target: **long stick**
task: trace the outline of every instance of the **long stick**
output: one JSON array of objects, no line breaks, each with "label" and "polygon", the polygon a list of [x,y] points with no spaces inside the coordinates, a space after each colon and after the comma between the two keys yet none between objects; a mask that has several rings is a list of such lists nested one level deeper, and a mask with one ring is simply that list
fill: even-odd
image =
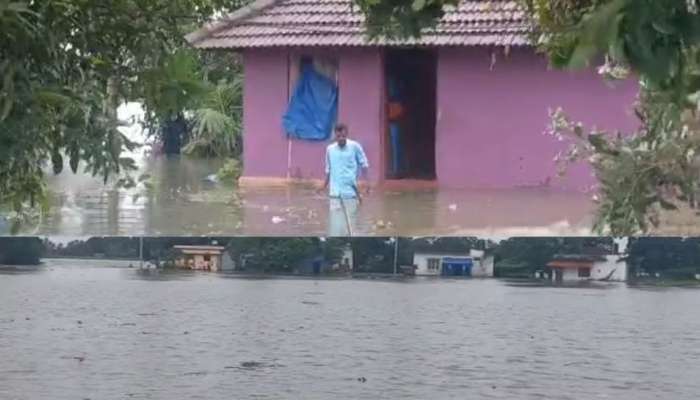
[{"label": "long stick", "polygon": [[346,222],[346,225],[349,237],[353,237],[353,233],[351,227],[350,220],[345,204],[343,197],[339,197],[344,214]]}]

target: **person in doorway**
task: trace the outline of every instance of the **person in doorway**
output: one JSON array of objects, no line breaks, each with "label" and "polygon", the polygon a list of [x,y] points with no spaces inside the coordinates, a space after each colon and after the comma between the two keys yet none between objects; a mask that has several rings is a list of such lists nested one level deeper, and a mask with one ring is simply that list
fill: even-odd
[{"label": "person in doorway", "polygon": [[328,190],[330,201],[330,212],[328,222],[329,235],[334,236],[352,235],[356,219],[357,207],[362,200],[358,182],[359,177],[366,174],[369,164],[363,148],[358,142],[348,139],[348,127],[343,124],[338,124],[335,129],[335,142],[327,146],[325,162],[325,181],[320,191]]}]

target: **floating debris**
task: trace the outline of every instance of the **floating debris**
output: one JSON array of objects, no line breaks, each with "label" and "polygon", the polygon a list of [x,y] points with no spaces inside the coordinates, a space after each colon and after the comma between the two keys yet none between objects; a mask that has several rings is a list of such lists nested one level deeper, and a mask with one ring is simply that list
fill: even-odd
[{"label": "floating debris", "polygon": [[273,216],[271,220],[273,224],[278,224],[285,221],[285,219],[281,217],[277,216]]},{"label": "floating debris", "polygon": [[247,369],[251,369],[260,368],[265,366],[265,364],[261,362],[251,361],[240,362],[240,367]]},{"label": "floating debris", "polygon": [[450,211],[456,211],[457,209],[457,204],[450,204],[448,207]]},{"label": "floating debris", "polygon": [[217,175],[216,174],[212,174],[207,176],[203,179],[205,182],[214,183],[214,184],[219,183],[219,179]]},{"label": "floating debris", "polygon": [[205,371],[197,371],[193,372],[187,372],[182,375],[189,376],[198,376],[205,375],[208,373]]}]

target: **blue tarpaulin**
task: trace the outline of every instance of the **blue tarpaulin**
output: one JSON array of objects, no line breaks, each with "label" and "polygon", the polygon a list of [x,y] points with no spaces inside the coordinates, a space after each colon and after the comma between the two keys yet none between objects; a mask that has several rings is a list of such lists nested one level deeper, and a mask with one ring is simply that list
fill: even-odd
[{"label": "blue tarpaulin", "polygon": [[305,140],[320,141],[329,139],[337,118],[338,90],[336,83],[332,80],[315,70],[311,62],[304,62],[302,66],[301,73],[286,112],[283,118],[283,126],[288,137]]}]

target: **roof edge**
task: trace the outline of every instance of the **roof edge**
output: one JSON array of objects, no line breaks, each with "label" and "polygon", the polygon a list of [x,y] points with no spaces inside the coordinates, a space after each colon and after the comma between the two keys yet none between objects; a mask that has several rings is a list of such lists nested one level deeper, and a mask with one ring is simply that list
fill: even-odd
[{"label": "roof edge", "polygon": [[197,47],[197,44],[207,37],[217,32],[226,28],[232,23],[247,18],[260,12],[265,9],[274,5],[281,0],[256,0],[251,3],[226,15],[226,16],[221,19],[206,24],[201,28],[184,36],[185,40],[191,45]]}]

